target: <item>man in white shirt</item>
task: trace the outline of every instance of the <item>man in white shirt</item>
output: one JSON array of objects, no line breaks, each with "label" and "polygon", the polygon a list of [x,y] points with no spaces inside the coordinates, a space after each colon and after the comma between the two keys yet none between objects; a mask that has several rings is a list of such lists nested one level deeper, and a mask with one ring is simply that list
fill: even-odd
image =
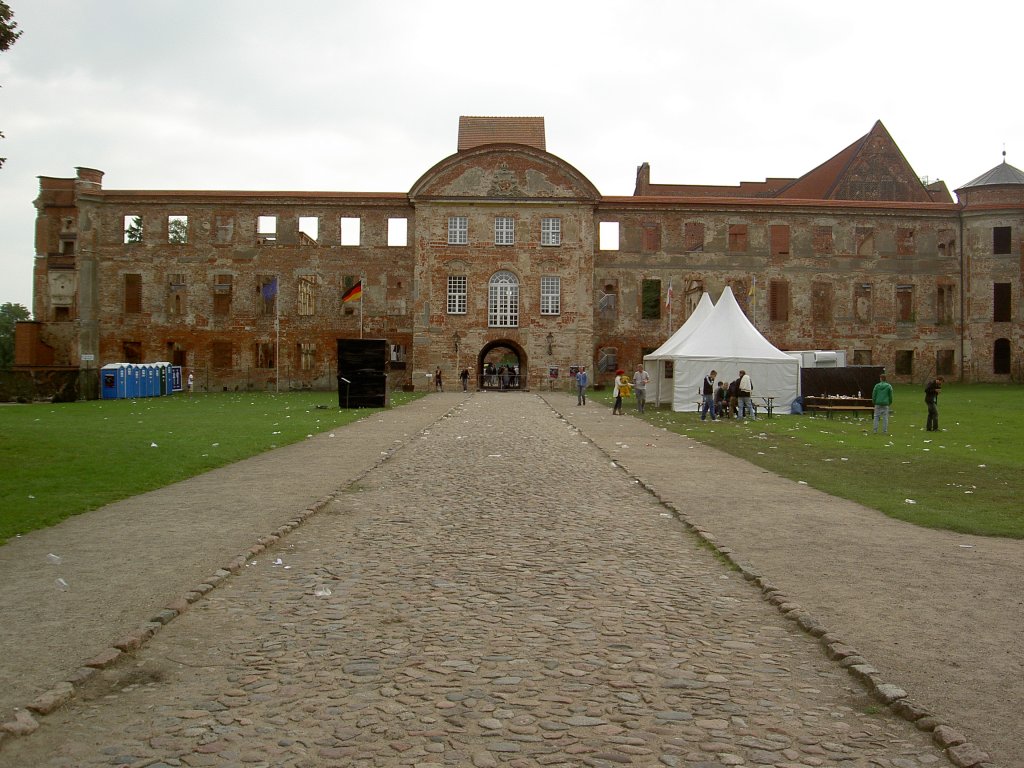
[{"label": "man in white shirt", "polygon": [[644,413],[646,400],[646,387],[649,382],[650,378],[647,372],[643,369],[642,365],[638,364],[633,377],[633,388],[636,399],[637,409],[639,413]]},{"label": "man in white shirt", "polygon": [[753,389],[751,377],[743,370],[741,370],[738,397],[738,417],[745,418],[748,412],[751,419],[756,421],[756,415],[751,397]]}]

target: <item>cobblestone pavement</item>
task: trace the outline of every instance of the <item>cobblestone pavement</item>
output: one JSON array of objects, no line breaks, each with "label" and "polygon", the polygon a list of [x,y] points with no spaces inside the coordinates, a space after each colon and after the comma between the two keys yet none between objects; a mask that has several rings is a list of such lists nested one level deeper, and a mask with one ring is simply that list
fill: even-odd
[{"label": "cobblestone pavement", "polygon": [[902,768],[951,765],[930,737],[873,702],[854,678],[683,526],[663,505],[536,395],[473,395],[280,541],[170,623],[131,658],[102,671],[33,735],[4,743],[0,766],[134,766],[478,766],[862,766]]}]

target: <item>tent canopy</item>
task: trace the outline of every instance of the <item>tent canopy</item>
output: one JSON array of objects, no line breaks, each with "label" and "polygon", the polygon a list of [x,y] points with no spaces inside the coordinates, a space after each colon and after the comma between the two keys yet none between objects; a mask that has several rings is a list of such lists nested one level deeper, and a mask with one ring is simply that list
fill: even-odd
[{"label": "tent canopy", "polygon": [[737,378],[741,369],[751,375],[755,404],[763,397],[774,397],[774,407],[785,413],[799,393],[799,361],[776,348],[752,325],[736,301],[731,289],[727,285],[718,301],[702,323],[665,357],[673,361],[673,411],[697,411],[703,379],[713,368],[727,382]]}]

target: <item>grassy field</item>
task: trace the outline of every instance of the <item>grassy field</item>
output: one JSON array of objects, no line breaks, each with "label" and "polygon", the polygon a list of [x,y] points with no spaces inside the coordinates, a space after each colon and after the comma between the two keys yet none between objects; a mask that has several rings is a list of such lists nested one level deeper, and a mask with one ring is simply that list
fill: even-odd
[{"label": "grassy field", "polygon": [[[940,398],[940,432],[924,431],[926,411],[922,386],[895,386],[895,397],[888,435],[872,434],[871,416],[780,415],[751,422],[735,421],[701,422],[698,414],[648,408],[644,417],[653,424],[687,436],[783,476],[879,510],[887,515],[923,526],[983,535],[1024,538],[1024,442],[1024,388],[1012,385],[959,385],[946,383]],[[595,393],[598,400],[611,406],[610,390]],[[635,401],[631,397],[623,409],[635,415]],[[743,482],[743,478],[722,477],[721,483]]]},{"label": "grassy field", "polygon": [[[376,411],[372,409],[339,410],[337,395],[330,392],[304,393],[224,393],[131,400],[105,400],[60,404],[7,405],[0,407],[0,541],[28,531],[52,525],[68,517],[142,492],[148,491],[351,422]],[[392,394],[392,405],[400,405],[419,395],[397,392]]]}]

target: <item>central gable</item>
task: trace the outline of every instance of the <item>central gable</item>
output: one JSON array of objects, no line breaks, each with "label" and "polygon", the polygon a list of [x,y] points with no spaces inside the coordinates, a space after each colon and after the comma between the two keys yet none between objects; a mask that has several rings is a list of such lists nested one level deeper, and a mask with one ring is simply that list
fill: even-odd
[{"label": "central gable", "polygon": [[410,199],[462,199],[485,200],[504,199],[527,200],[581,200],[598,201],[600,194],[590,181],[571,165],[545,151],[523,145],[497,145],[493,144],[457,153],[441,161],[421,177],[410,190]]}]

